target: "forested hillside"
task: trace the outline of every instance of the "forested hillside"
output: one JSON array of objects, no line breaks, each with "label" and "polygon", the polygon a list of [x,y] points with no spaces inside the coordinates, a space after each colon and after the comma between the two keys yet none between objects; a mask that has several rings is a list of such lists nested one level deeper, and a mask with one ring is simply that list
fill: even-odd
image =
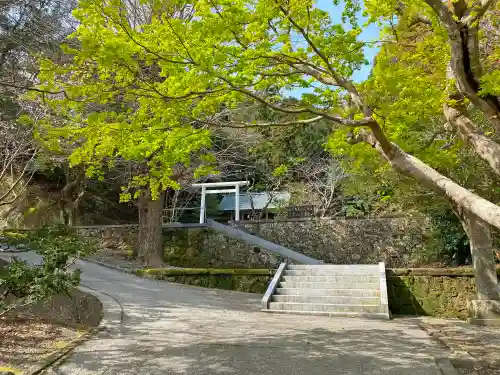
[{"label": "forested hillside", "polygon": [[[158,238],[162,220],[182,220],[183,208],[199,206],[199,195],[189,186],[194,182],[248,180],[250,192],[291,192],[290,205],[314,207],[315,216],[428,216],[435,225],[425,249],[433,256],[451,258],[455,253],[466,253],[476,234],[489,242],[491,228],[500,228],[499,188],[500,158],[500,72],[500,4],[495,1],[392,1],[333,1],[335,10],[344,12],[340,24],[314,1],[234,1],[82,0],[75,2],[56,0],[11,0],[0,7],[0,89],[2,93],[0,131],[0,212],[3,226],[37,226],[58,221],[66,225],[140,222],[139,257],[147,264],[161,262],[161,242]],[[377,24],[381,34],[373,40],[362,40],[362,31],[370,24]],[[352,78],[368,65],[372,72],[362,80]],[[377,48],[376,60],[370,62],[365,55],[367,48]]]}]

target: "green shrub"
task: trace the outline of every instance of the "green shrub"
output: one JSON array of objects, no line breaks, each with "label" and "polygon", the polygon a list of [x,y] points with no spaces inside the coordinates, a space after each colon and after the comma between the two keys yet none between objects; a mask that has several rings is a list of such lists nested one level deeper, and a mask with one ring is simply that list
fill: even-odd
[{"label": "green shrub", "polygon": [[69,269],[76,258],[87,256],[97,248],[95,243],[89,240],[83,240],[72,230],[63,225],[44,227],[37,231],[29,232],[22,242],[38,253],[43,258],[40,265],[31,265],[21,259],[14,257],[11,262],[0,270],[0,315],[18,307],[25,306],[44,299],[56,294],[66,294],[80,282],[80,269]]}]

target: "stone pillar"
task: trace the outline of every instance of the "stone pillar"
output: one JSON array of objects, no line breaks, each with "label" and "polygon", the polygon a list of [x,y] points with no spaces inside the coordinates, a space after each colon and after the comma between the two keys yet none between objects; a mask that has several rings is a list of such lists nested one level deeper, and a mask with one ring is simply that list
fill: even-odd
[{"label": "stone pillar", "polygon": [[473,214],[469,212],[464,215],[467,223],[467,233],[469,238],[474,270],[477,294],[475,300],[470,300],[468,304],[469,316],[469,322],[473,324],[484,325],[491,325],[500,326],[500,298],[499,289],[496,271],[496,265],[492,245],[490,232],[488,224]]}]

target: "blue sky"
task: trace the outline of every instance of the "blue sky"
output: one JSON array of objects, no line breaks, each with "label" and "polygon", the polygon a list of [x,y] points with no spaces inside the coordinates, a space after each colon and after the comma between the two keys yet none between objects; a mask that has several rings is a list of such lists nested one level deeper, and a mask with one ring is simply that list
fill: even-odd
[{"label": "blue sky", "polygon": [[[365,52],[365,56],[370,63],[370,65],[364,66],[361,70],[354,72],[353,78],[356,82],[360,82],[366,79],[369,74],[375,57],[379,49],[378,47],[365,47],[364,52]],[[344,5],[335,6],[332,0],[318,0],[316,5],[320,8],[330,13],[333,23],[342,23],[342,13]],[[363,31],[358,39],[365,41],[369,41],[378,40],[380,28],[376,24],[372,24],[367,27],[363,27]],[[292,90],[291,95],[297,97],[302,93],[312,91],[310,90],[302,89]],[[358,19],[361,26],[367,20],[360,15]],[[349,27],[349,25],[345,25],[345,27]]]}]

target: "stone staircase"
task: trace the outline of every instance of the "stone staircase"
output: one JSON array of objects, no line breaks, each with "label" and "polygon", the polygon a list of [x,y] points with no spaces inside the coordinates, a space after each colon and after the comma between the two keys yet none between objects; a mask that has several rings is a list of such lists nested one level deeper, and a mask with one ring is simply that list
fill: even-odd
[{"label": "stone staircase", "polygon": [[384,262],[377,265],[289,265],[283,262],[278,269],[262,300],[262,310],[268,312],[307,314],[317,314],[335,316],[348,316],[386,319],[390,318],[388,305],[386,279]]}]

